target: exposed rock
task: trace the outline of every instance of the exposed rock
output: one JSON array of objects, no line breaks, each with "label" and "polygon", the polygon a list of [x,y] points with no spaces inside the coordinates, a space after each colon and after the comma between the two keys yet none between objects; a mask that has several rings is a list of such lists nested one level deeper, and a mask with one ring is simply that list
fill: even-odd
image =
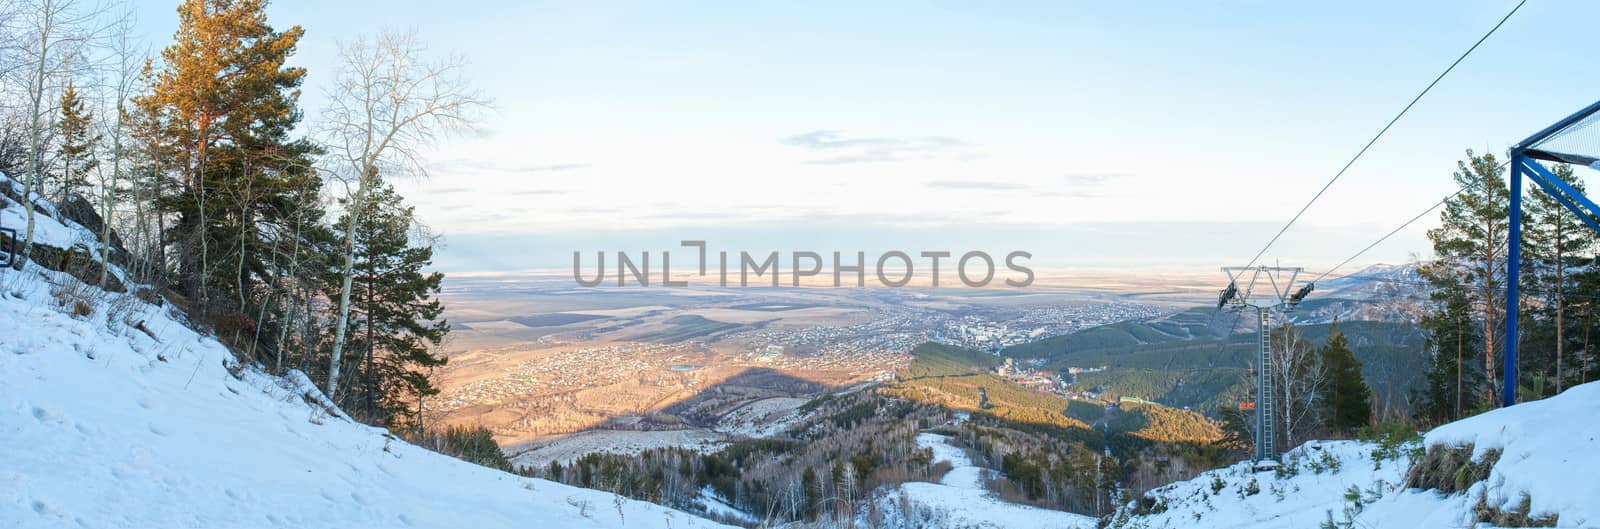
[{"label": "exposed rock", "polygon": [[[88,248],[82,246],[66,249],[36,243],[28,253],[28,259],[44,268],[68,273],[82,282],[93,285],[99,285],[102,267],[99,261]],[[126,292],[126,287],[115,275],[107,273],[103,289],[109,292]],[[6,233],[0,233],[0,245],[9,248],[13,247],[22,253],[21,242],[12,240]],[[21,256],[13,262],[13,267],[20,270],[23,264]]]}]

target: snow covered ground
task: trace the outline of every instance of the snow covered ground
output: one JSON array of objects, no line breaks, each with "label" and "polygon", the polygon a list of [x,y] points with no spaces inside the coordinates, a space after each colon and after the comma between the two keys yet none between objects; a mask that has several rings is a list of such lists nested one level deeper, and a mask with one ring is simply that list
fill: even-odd
[{"label": "snow covered ground", "polygon": [[917,436],[918,445],[934,450],[934,462],[949,461],[954,468],[938,483],[909,482],[889,491],[878,499],[878,509],[884,513],[890,528],[911,527],[936,527],[1042,529],[1066,529],[1095,528],[1097,520],[1093,517],[1005,502],[994,496],[984,488],[985,474],[993,471],[974,465],[962,449],[948,443],[949,436],[925,433]]},{"label": "snow covered ground", "polygon": [[1284,455],[1284,461],[1297,467],[1296,475],[1280,478],[1272,471],[1253,472],[1249,461],[1204,473],[1191,480],[1170,484],[1151,491],[1147,496],[1156,499],[1155,513],[1135,518],[1124,527],[1160,528],[1313,528],[1325,521],[1330,511],[1341,519],[1346,502],[1344,495],[1352,485],[1366,491],[1377,489],[1386,494],[1403,481],[1407,463],[1403,460],[1385,460],[1376,469],[1370,454],[1375,445],[1352,441],[1306,443]]},{"label": "snow covered ground", "polygon": [[720,519],[731,519],[746,523],[760,523],[760,520],[753,516],[732,506],[728,501],[708,486],[701,489],[699,493],[699,501],[707,514],[714,517],[725,517]]},{"label": "snow covered ground", "polygon": [[[56,306],[47,282],[66,283],[74,279],[30,265],[24,271],[0,270],[0,448],[0,527],[722,527],[717,524],[659,506],[476,466],[395,440],[383,430],[349,422],[318,403],[323,398],[304,376],[272,377],[251,368],[228,370],[231,356],[217,341],[191,331],[171,309],[146,304],[128,295],[101,293],[88,317],[72,316]],[[49,244],[69,244],[84,238],[81,226],[41,222],[40,239]],[[5,222],[12,227],[17,206],[7,203]]]},{"label": "snow covered ground", "polygon": [[1159,528],[1294,528],[1318,526],[1331,518],[1339,525],[1361,528],[1474,527],[1473,509],[1481,497],[1504,511],[1515,508],[1526,492],[1533,515],[1557,513],[1557,527],[1600,527],[1600,417],[1600,382],[1576,386],[1556,397],[1501,409],[1438,427],[1423,437],[1423,446],[1474,446],[1475,459],[1491,448],[1504,452],[1485,479],[1458,494],[1443,494],[1436,490],[1405,489],[1403,485],[1410,462],[1406,456],[1376,462],[1373,452],[1377,444],[1352,441],[1308,443],[1287,453],[1284,460],[1298,460],[1296,474],[1283,476],[1271,471],[1251,472],[1249,462],[1204,473],[1192,480],[1168,485],[1149,492],[1153,513],[1121,519],[1120,527]]},{"label": "snow covered ground", "polygon": [[727,435],[757,438],[775,437],[793,427],[802,416],[795,410],[810,400],[805,398],[775,397],[755,401],[725,414],[713,429]]},{"label": "snow covered ground", "polygon": [[1437,427],[1423,438],[1426,445],[1474,446],[1476,458],[1492,447],[1503,452],[1487,478],[1462,494],[1443,496],[1435,492],[1407,490],[1369,506],[1357,521],[1377,527],[1463,526],[1481,495],[1486,495],[1490,505],[1509,511],[1527,494],[1532,514],[1556,513],[1558,527],[1600,527],[1600,381],[1576,386],[1552,398],[1520,404]]},{"label": "snow covered ground", "polygon": [[507,453],[515,465],[537,467],[548,465],[553,460],[566,464],[588,453],[607,453],[633,455],[647,450],[668,447],[682,447],[704,452],[716,451],[724,445],[719,435],[711,431],[700,429],[680,430],[590,430],[552,437],[508,448]]},{"label": "snow covered ground", "polygon": [[[42,244],[64,249],[78,247],[98,254],[100,247],[98,234],[90,231],[70,220],[55,218],[59,215],[56,205],[45,199],[36,192],[29,196],[35,207],[33,239],[35,244]],[[18,203],[0,194],[0,227],[14,229],[19,240],[27,239],[27,224],[28,210]],[[12,194],[19,197],[23,196],[24,186],[3,173],[0,173],[0,186],[8,186]]]}]

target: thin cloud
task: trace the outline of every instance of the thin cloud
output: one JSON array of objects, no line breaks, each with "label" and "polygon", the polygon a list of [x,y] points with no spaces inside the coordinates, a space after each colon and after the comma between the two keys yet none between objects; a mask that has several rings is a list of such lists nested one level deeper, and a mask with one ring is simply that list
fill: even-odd
[{"label": "thin cloud", "polygon": [[430,167],[435,172],[478,172],[501,173],[528,173],[569,171],[589,168],[593,165],[589,163],[557,163],[537,165],[514,165],[474,159],[461,159],[457,158],[433,163]]},{"label": "thin cloud", "polygon": [[1122,179],[1128,175],[1117,173],[1098,173],[1096,174],[1069,174],[1062,177],[1063,181],[1070,185],[1081,186],[1099,186],[1114,180]]},{"label": "thin cloud", "polygon": [[556,164],[533,166],[520,169],[520,172],[534,173],[539,172],[561,172],[588,168],[593,165],[586,163],[562,163]]},{"label": "thin cloud", "polygon": [[840,131],[828,130],[817,130],[783,138],[781,142],[785,145],[830,155],[806,161],[809,164],[830,165],[864,163],[878,163],[953,157],[964,159],[975,157],[974,145],[956,138],[940,136],[902,138],[880,137],[846,137]]},{"label": "thin cloud", "polygon": [[1010,191],[1028,189],[1023,185],[1014,183],[972,180],[941,180],[926,182],[925,187],[940,189],[963,190],[998,191]]}]

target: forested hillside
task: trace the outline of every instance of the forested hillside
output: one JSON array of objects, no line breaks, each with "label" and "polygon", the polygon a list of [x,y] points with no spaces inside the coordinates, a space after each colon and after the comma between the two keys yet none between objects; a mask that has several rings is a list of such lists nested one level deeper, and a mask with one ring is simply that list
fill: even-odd
[{"label": "forested hillside", "polygon": [[[276,372],[303,371],[356,420],[419,437],[428,429],[419,411],[423,401],[437,392],[430,375],[446,361],[440,350],[449,330],[439,298],[442,276],[431,269],[436,238],[391,183],[426,174],[422,152],[452,131],[468,129],[486,102],[461,77],[464,62],[429,50],[414,33],[347,35],[336,52],[339,59],[315,74],[326,80],[322,108],[303,108],[301,98],[309,72],[295,57],[307,29],[288,21],[269,20],[266,0],[183,0],[164,13],[176,23],[171,39],[145,43],[135,31],[132,3],[51,0],[0,4],[0,33],[6,66],[0,84],[0,171],[9,176],[0,192],[11,207],[0,242],[15,250],[17,271],[31,264],[68,274],[111,293],[139,284],[145,301],[168,300],[230,347],[240,362]],[[65,222],[82,227],[81,238],[53,247],[51,227]]]},{"label": "forested hillside", "polygon": [[[53,270],[34,259],[15,269],[0,269],[0,431],[0,444],[9,447],[0,461],[0,526],[21,528],[94,527],[624,527],[658,528],[715,525],[687,514],[601,492],[508,474],[503,456],[485,430],[442,429],[404,441],[386,429],[364,425],[336,405],[303,373],[292,369],[279,376],[201,328],[191,312],[159,295],[114,261],[105,269],[108,288],[98,287],[98,276]],[[94,233],[49,201],[37,200],[35,254],[84,259],[73,247],[93,247]],[[0,197],[0,219],[21,219],[23,206]],[[0,174],[0,190],[13,182]]]},{"label": "forested hillside", "polygon": [[[1197,308],[1153,321],[1125,321],[1004,349],[1003,355],[1017,359],[1046,358],[1046,370],[1107,367],[1105,371],[1077,373],[1073,388],[1080,391],[1096,391],[1110,397],[1135,397],[1174,406],[1192,408],[1212,415],[1247,399],[1253,385],[1251,371],[1259,343],[1256,332],[1225,332],[1250,320],[1207,308]],[[1428,363],[1424,335],[1418,325],[1400,322],[1351,321],[1337,323],[1361,365],[1364,382],[1378,394],[1381,408],[1397,416],[1411,413],[1410,394],[1422,386]],[[1317,345],[1326,341],[1333,323],[1295,326],[1298,337]]]}]

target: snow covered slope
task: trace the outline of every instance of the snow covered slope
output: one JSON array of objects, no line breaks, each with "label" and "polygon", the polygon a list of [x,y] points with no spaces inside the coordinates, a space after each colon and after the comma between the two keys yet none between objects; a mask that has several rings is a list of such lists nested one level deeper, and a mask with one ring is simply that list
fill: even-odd
[{"label": "snow covered slope", "polygon": [[1344,495],[1353,486],[1363,491],[1386,494],[1403,481],[1406,465],[1404,460],[1385,460],[1375,465],[1369,454],[1376,445],[1351,441],[1304,444],[1285,455],[1285,470],[1293,468],[1294,475],[1279,475],[1272,471],[1252,472],[1251,463],[1245,462],[1204,473],[1192,480],[1174,483],[1151,491],[1146,496],[1144,514],[1116,520],[1113,526],[1135,528],[1314,528],[1326,520],[1330,512],[1341,517],[1347,502]]},{"label": "snow covered slope", "polygon": [[49,283],[71,284],[75,279],[31,265],[23,271],[0,270],[0,523],[0,527],[720,527],[713,523],[651,504],[476,466],[392,439],[382,430],[347,421],[317,402],[324,399],[302,374],[279,379],[252,369],[227,369],[232,357],[217,341],[188,329],[171,309],[146,304],[129,295],[96,293],[91,314],[77,317],[57,305]]},{"label": "snow covered slope", "polygon": [[1370,506],[1357,521],[1386,527],[1463,526],[1481,496],[1500,511],[1514,510],[1526,494],[1530,514],[1558,514],[1557,527],[1600,527],[1600,381],[1572,387],[1554,398],[1524,403],[1441,426],[1426,434],[1424,443],[1430,446],[1474,446],[1474,458],[1481,459],[1490,448],[1501,454],[1486,478],[1463,493],[1445,497],[1436,492],[1408,490]]},{"label": "snow covered slope", "polygon": [[1374,528],[1475,527],[1478,510],[1486,507],[1503,512],[1517,511],[1526,497],[1529,516],[1556,515],[1557,527],[1600,527],[1600,386],[1599,382],[1574,387],[1555,397],[1509,407],[1441,426],[1423,436],[1422,447],[1473,447],[1472,460],[1483,462],[1491,449],[1501,452],[1485,478],[1454,494],[1404,487],[1412,458],[1401,448],[1394,459],[1375,457],[1378,444],[1350,441],[1308,443],[1286,454],[1284,471],[1251,472],[1249,462],[1205,473],[1192,480],[1171,484],[1148,493],[1140,509],[1126,508],[1112,526],[1150,528],[1282,528],[1316,527],[1331,519],[1337,527]]},{"label": "snow covered slope", "polygon": [[1093,517],[1005,502],[989,493],[984,486],[984,473],[991,471],[974,465],[962,449],[948,443],[949,436],[924,433],[917,436],[918,446],[932,448],[935,462],[948,461],[954,466],[939,483],[909,482],[889,490],[878,499],[877,506],[883,517],[883,526],[890,528],[955,527],[965,528],[1046,529],[1083,529],[1096,527],[1097,520]]}]

